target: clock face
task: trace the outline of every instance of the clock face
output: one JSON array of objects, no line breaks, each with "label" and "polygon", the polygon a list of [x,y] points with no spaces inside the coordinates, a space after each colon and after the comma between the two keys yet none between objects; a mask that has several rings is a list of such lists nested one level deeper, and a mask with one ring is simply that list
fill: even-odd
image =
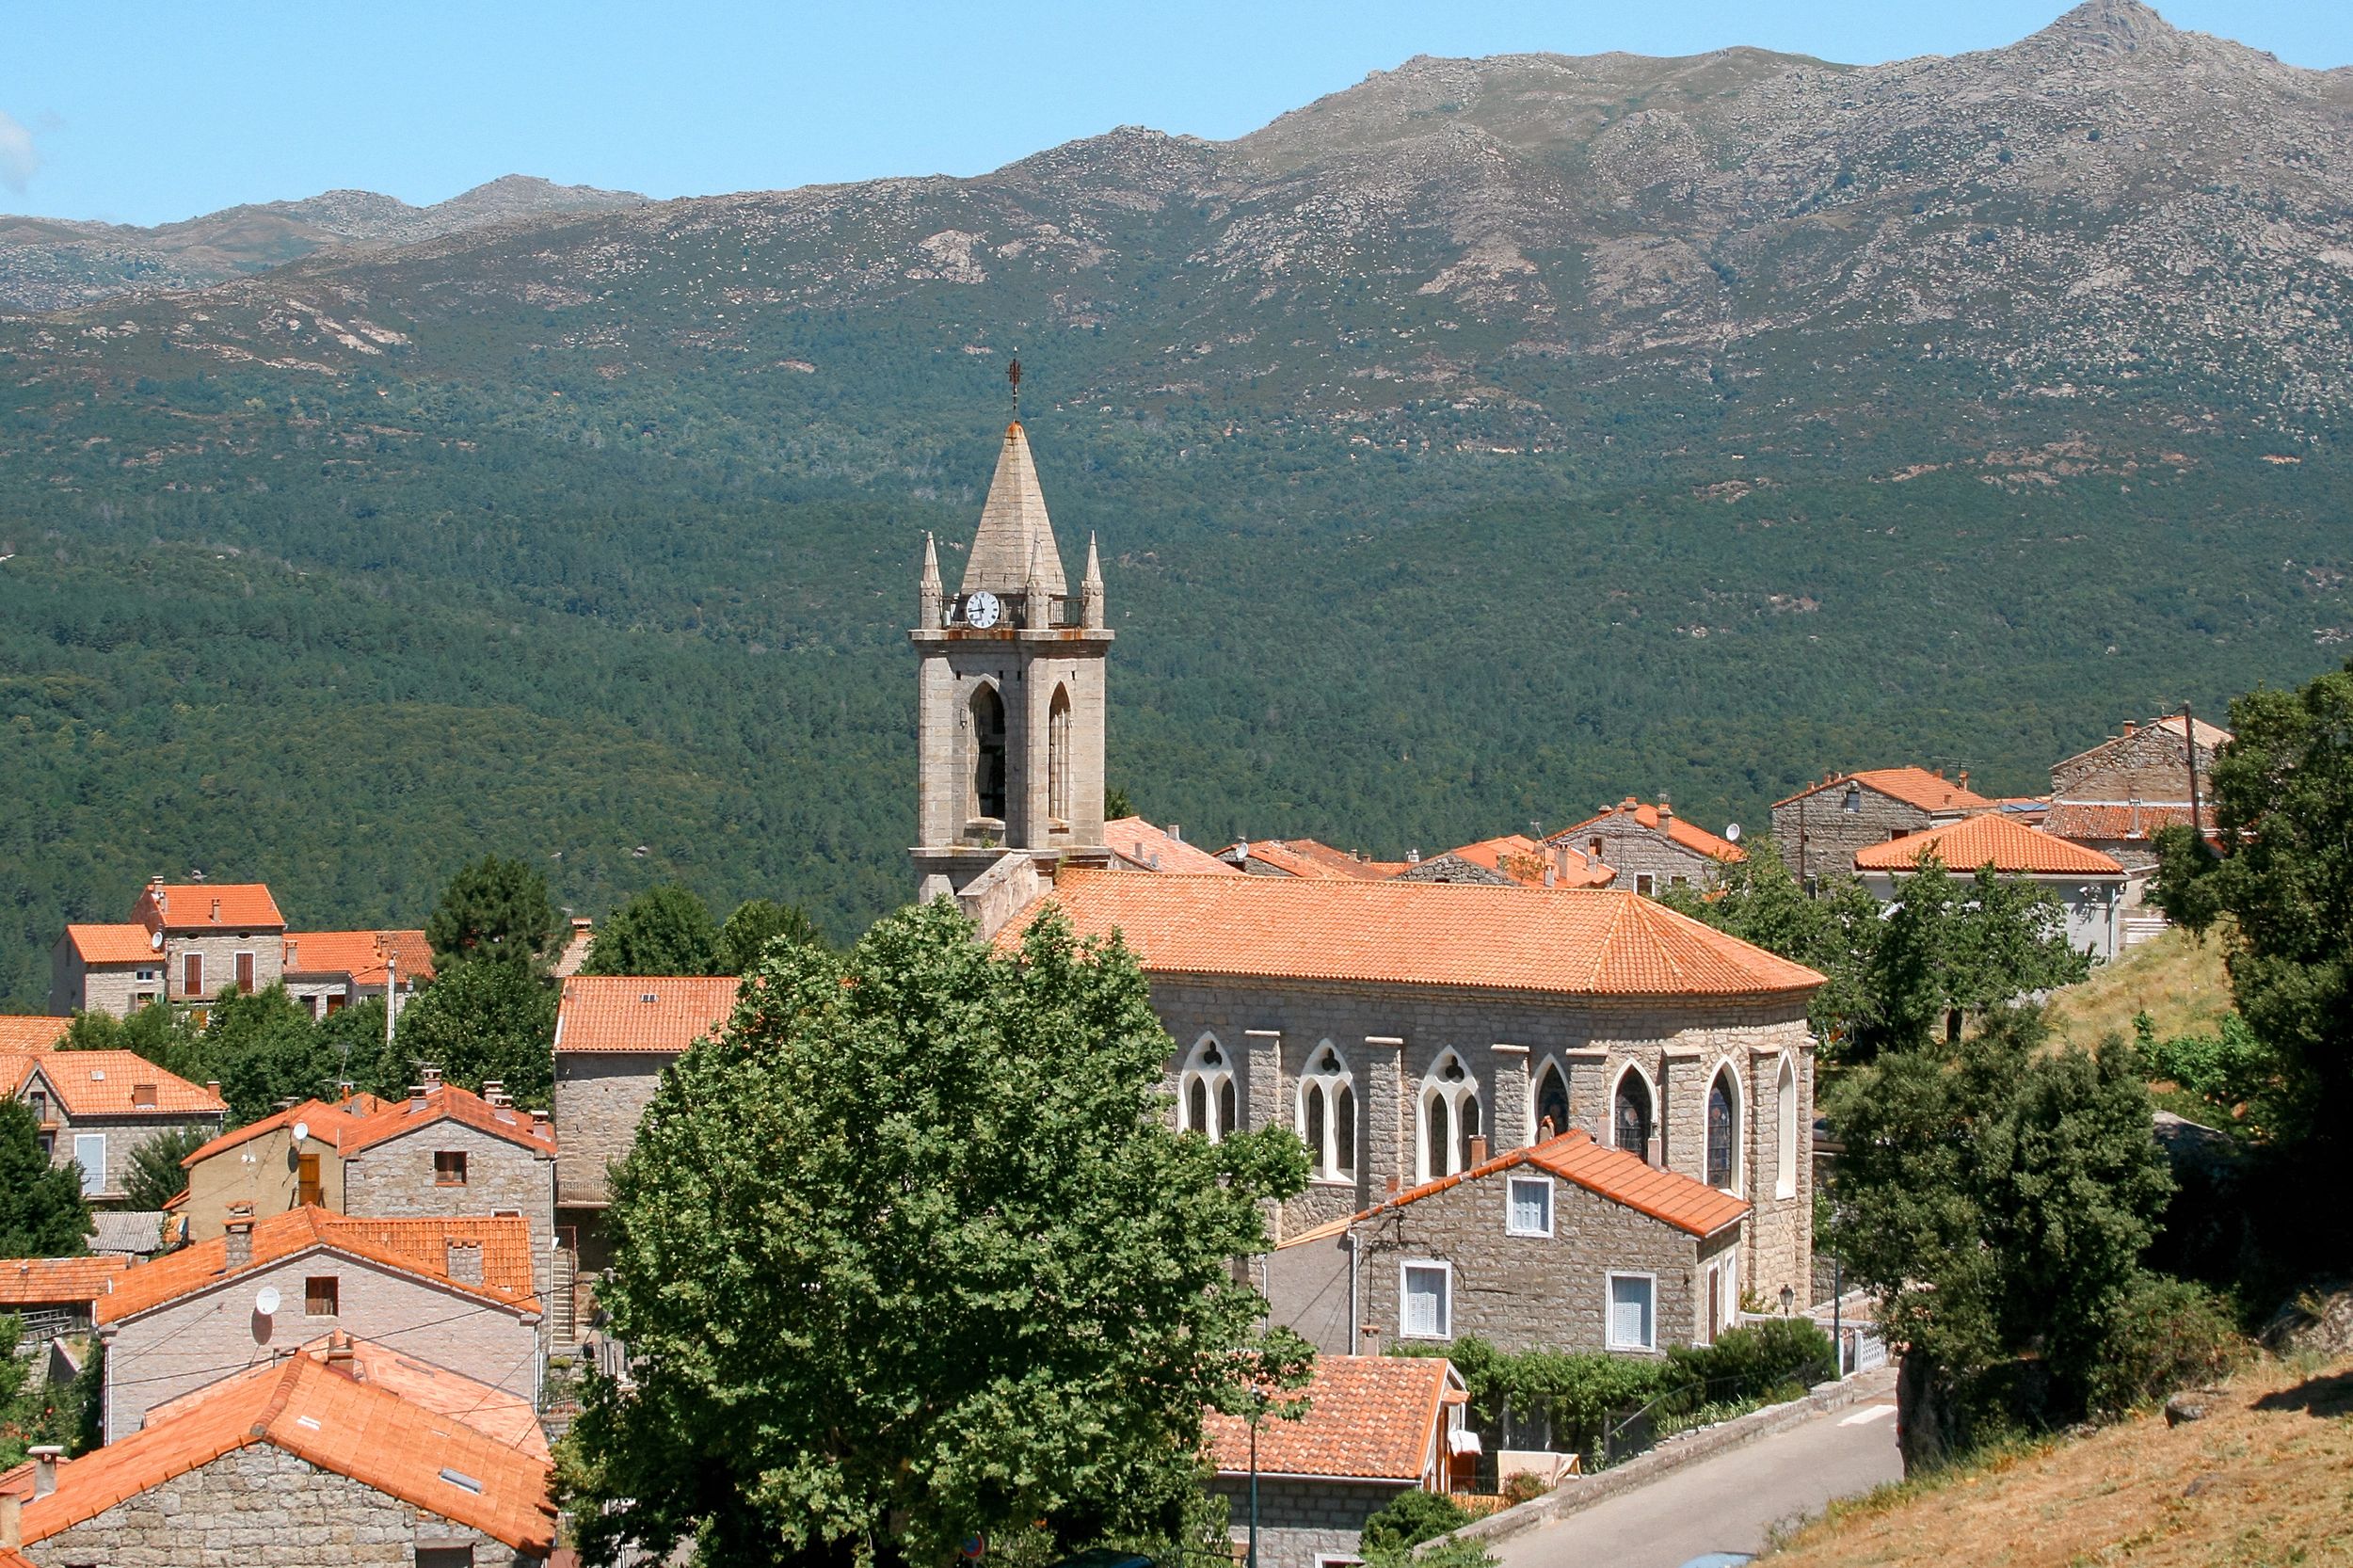
[{"label": "clock face", "polygon": [[993,593],[984,590],[968,596],[965,602],[965,619],[968,625],[976,629],[986,630],[996,625],[1000,617],[1002,608],[1000,600]]}]

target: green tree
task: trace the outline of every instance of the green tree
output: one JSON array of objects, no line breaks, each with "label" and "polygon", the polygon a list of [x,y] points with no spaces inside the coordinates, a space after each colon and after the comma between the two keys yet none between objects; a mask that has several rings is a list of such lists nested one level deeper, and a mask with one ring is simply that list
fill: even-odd
[{"label": "green tree", "polygon": [[195,1081],[218,1080],[235,1126],[271,1114],[283,1101],[333,1097],[342,1064],[324,1040],[308,1009],[293,1000],[281,984],[246,995],[225,986],[212,1006],[207,1026],[196,1036],[190,1072],[181,1073]]},{"label": "green tree", "polygon": [[17,1099],[0,1099],[0,1256],[21,1257],[74,1256],[83,1254],[90,1224],[88,1206],[82,1195],[78,1170],[74,1166],[54,1167],[40,1144],[39,1125],[30,1110]]},{"label": "green tree", "polygon": [[553,1039],[557,996],[553,986],[531,968],[514,963],[465,963],[441,973],[400,1011],[390,1048],[378,1047],[374,1080],[379,1093],[397,1096],[417,1080],[423,1065],[438,1066],[447,1080],[478,1092],[486,1081],[498,1080],[521,1105],[545,1108],[552,1093]]},{"label": "green tree", "polygon": [[125,1184],[125,1208],[137,1211],[158,1210],[187,1185],[181,1161],[209,1140],[205,1130],[191,1127],[161,1132],[136,1146],[132,1152],[128,1177]]},{"label": "green tree", "polygon": [[2224,853],[2218,860],[2189,826],[2170,827],[2160,834],[2157,900],[2170,917],[2201,935],[2221,926],[2233,992],[2249,1027],[2279,1058],[2283,1076],[2280,1137],[2334,1148],[2353,1140],[2353,662],[2292,692],[2262,690],[2240,696],[2230,707],[2235,739],[2222,747],[2212,767],[2213,806]]},{"label": "green tree", "polygon": [[1671,888],[1658,896],[1673,908],[1764,949],[1818,970],[1829,982],[1813,996],[1809,1016],[1817,1032],[1827,1037],[1844,1033],[1864,1008],[1864,985],[1881,928],[1881,907],[1860,883],[1849,877],[1831,878],[1818,894],[1810,894],[1788,869],[1771,837],[1748,841],[1744,859],[1723,867],[1715,888]]},{"label": "green tree", "polygon": [[2040,1010],[2022,1008],[1993,1016],[1975,1036],[1949,1048],[1934,1039],[1894,1048],[1841,1082],[1831,1108],[1846,1146],[1837,1174],[1833,1245],[1851,1278],[1875,1292],[1887,1338],[1909,1346],[1906,1382],[1916,1395],[1906,1427],[1907,1460],[1930,1460],[1981,1433],[1987,1416],[1987,1379],[2003,1364],[2031,1353],[2051,1372],[2054,1401],[2065,1417],[2089,1407],[2121,1315],[2144,1278],[2139,1262],[2172,1184],[2153,1137],[2151,1106],[2130,1052],[2112,1044],[2095,1054],[2070,1048],[2053,1054]]},{"label": "green tree", "polygon": [[581,972],[593,975],[710,975],[726,972],[721,966],[720,936],[703,901],[682,886],[671,884],[646,890],[632,899],[596,931]]},{"label": "green tree", "polygon": [[426,923],[425,933],[439,970],[475,959],[497,958],[536,966],[544,964],[552,954],[564,925],[542,875],[521,861],[492,855],[466,866],[453,878]]},{"label": "green tree", "polygon": [[86,1012],[74,1015],[58,1049],[126,1049],[180,1077],[200,1082],[205,1079],[198,1032],[189,1024],[185,1015],[160,1000],[142,1007],[121,1020],[106,1013]]},{"label": "green tree", "polygon": [[1264,1302],[1232,1273],[1231,1259],[1264,1247],[1260,1203],[1303,1190],[1305,1152],[1288,1129],[1237,1135],[1216,1144],[1171,1129],[1159,1086],[1168,1044],[1135,961],[1119,943],[1080,946],[1061,920],[1042,920],[1013,955],[993,953],[944,900],[882,920],[844,956],[807,947],[776,949],[753,972],[730,1026],[667,1072],[613,1182],[613,1264],[599,1298],[639,1362],[630,1384],[592,1379],[561,1470],[588,1560],[607,1562],[632,1541],[659,1553],[689,1538],[707,1565],[946,1561],[965,1533],[1043,1525],[1064,1546],[1120,1531],[1175,1534],[1197,1485],[1202,1413],[1257,1366],[1242,1351]]},{"label": "green tree", "polygon": [[1127,792],[1119,786],[1107,785],[1104,793],[1104,818],[1106,822],[1117,821],[1138,814]]},{"label": "green tree", "polygon": [[[386,1003],[381,996],[364,998],[328,1015],[317,1023],[322,1056],[334,1060],[337,1082],[349,1081],[356,1087],[385,1095],[403,1094],[409,1080],[405,1075],[395,1083],[381,1077],[384,1053]],[[422,990],[410,1001],[422,1000]]]},{"label": "green tree", "polygon": [[796,945],[827,946],[824,936],[803,908],[759,897],[740,904],[721,928],[718,938],[718,973],[744,974],[757,966],[769,941],[782,936]]}]

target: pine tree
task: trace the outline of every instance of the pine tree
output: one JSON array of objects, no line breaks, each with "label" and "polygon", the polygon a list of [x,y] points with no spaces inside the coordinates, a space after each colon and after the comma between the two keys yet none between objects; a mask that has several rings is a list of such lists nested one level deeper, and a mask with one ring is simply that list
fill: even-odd
[{"label": "pine tree", "polygon": [[439,970],[461,962],[493,957],[533,965],[545,964],[552,952],[563,925],[542,876],[520,860],[488,855],[462,869],[451,881],[424,928]]}]

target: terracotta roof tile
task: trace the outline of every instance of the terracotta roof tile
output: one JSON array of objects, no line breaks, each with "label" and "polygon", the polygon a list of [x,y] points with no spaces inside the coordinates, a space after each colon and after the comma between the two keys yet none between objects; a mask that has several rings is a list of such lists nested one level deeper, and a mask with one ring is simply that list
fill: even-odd
[{"label": "terracotta roof tile", "polygon": [[97,1301],[130,1264],[121,1256],[89,1256],[73,1257],[0,1259],[0,1308]]},{"label": "terracotta roof tile", "polygon": [[995,941],[1007,952],[1048,905],[1061,906],[1080,936],[1096,937],[1119,929],[1145,971],[1457,986],[1591,996],[1806,996],[1823,977],[1629,892],[1401,881],[1365,883],[1268,877],[1128,876],[1078,869],[1062,873],[1052,890],[1010,921]]},{"label": "terracotta roof tile", "polygon": [[696,1041],[723,1026],[730,1017],[741,981],[736,977],[597,977],[575,975],[564,981],[554,1041],[556,1052],[683,1052]]},{"label": "terracotta roof tile", "polygon": [[536,1125],[529,1111],[494,1106],[479,1096],[457,1085],[442,1084],[430,1088],[421,1106],[412,1099],[385,1100],[375,1113],[360,1118],[342,1135],[338,1147],[344,1156],[445,1120],[453,1120],[532,1150],[550,1155],[556,1153],[556,1138],[552,1126]]},{"label": "terracotta roof tile", "polygon": [[[1442,1357],[1339,1355],[1318,1357],[1310,1383],[1283,1398],[1306,1398],[1309,1410],[1297,1420],[1270,1419],[1260,1422],[1257,1444],[1258,1473],[1419,1482],[1438,1461],[1439,1424],[1452,1375],[1451,1364]],[[1241,1417],[1210,1411],[1204,1422],[1205,1446],[1221,1473],[1247,1472],[1250,1449],[1248,1425]]]},{"label": "terracotta roof tile", "polygon": [[24,1506],[21,1519],[24,1542],[37,1543],[102,1513],[115,1504],[250,1444],[265,1443],[417,1507],[474,1528],[520,1552],[542,1557],[552,1548],[554,1520],[548,1464],[456,1420],[300,1354],[259,1378],[232,1380],[228,1388],[60,1468],[57,1490]]},{"label": "terracotta roof tile", "polygon": [[1130,869],[1156,872],[1176,872],[1229,875],[1244,873],[1207,851],[1177,839],[1142,818],[1133,816],[1107,823],[1104,826],[1105,845]]},{"label": "terracotta roof tile", "polygon": [[150,929],[173,931],[233,929],[240,930],[282,929],[286,923],[265,884],[223,884],[197,883],[178,885],[151,884],[140,891],[133,919]]},{"label": "terracotta roof tile", "polygon": [[[533,1291],[531,1244],[526,1221],[520,1217],[348,1218],[319,1208],[301,1208],[259,1219],[251,1231],[251,1264],[233,1272],[228,1267],[225,1237],[196,1243],[126,1272],[98,1304],[96,1318],[101,1323],[125,1319],[314,1246],[327,1246],[361,1259],[420,1274],[500,1305],[536,1313],[540,1306]],[[451,1241],[479,1245],[482,1253],[482,1285],[476,1286],[449,1279],[446,1248]]]},{"label": "terracotta roof tile", "polygon": [[136,922],[117,924],[68,923],[64,935],[86,965],[159,964],[161,960],[148,926]]},{"label": "terracotta roof tile", "polygon": [[1673,842],[1717,860],[1729,863],[1745,859],[1745,852],[1733,842],[1653,804],[1641,803],[1630,797],[1620,805],[1547,837],[1546,843],[1563,843],[1597,824],[1618,818],[1629,818],[1645,829],[1664,834]]},{"label": "terracotta roof tile", "polygon": [[287,932],[283,937],[283,971],[288,975],[348,975],[357,985],[380,985],[385,983],[388,954],[397,956],[401,978],[422,982],[432,979],[431,952],[421,930],[363,930],[325,932]]},{"label": "terracotta roof tile", "polygon": [[[1748,1213],[1751,1206],[1744,1200],[1679,1173],[1653,1166],[1630,1152],[1600,1145],[1583,1131],[1571,1131],[1536,1145],[1508,1151],[1475,1168],[1412,1188],[1338,1225],[1319,1228],[1323,1234],[1442,1192],[1464,1182],[1483,1180],[1523,1165],[1531,1165],[1701,1239],[1715,1234]],[[1309,1232],[1284,1243],[1289,1246],[1314,1238]]]},{"label": "terracotta roof tile", "polygon": [[[185,1118],[193,1115],[226,1114],[227,1104],[216,1093],[176,1077],[127,1049],[52,1051],[28,1060],[47,1083],[60,1107],[76,1117],[146,1115]],[[142,1091],[152,1091],[152,1104],[141,1104]],[[18,1080],[20,1090],[29,1077]]]},{"label": "terracotta roof tile", "polygon": [[[2151,839],[2164,827],[2188,824],[2191,816],[2188,805],[2057,801],[2051,804],[2040,825],[2043,831],[2059,838],[2077,840],[2123,840]],[[2201,801],[2200,812],[2202,827],[2210,838],[2217,833],[2214,810]]]},{"label": "terracotta roof tile", "polygon": [[72,1023],[71,1017],[37,1016],[0,1015],[0,1053],[40,1053],[51,1050],[62,1040]]},{"label": "terracotta roof tile", "polygon": [[[227,1132],[198,1147],[180,1162],[185,1170],[259,1137],[299,1123],[306,1125],[310,1136],[340,1150],[344,1134],[362,1118],[348,1108],[353,1102],[338,1107],[312,1098]],[[364,1102],[371,1107],[380,1104],[371,1096],[355,1096],[354,1102]]]},{"label": "terracotta roof tile", "polygon": [[1930,813],[1978,811],[1992,808],[1995,803],[1926,769],[1909,765],[1896,768],[1866,770],[1836,776],[1774,804],[1788,805],[1804,796],[1829,790],[1843,790],[1849,781]]},{"label": "terracotta roof tile", "polygon": [[1968,873],[1989,865],[1998,873],[2122,876],[2123,867],[2110,856],[1993,812],[1986,812],[1859,850],[1853,858],[1857,871],[1906,871],[1931,854],[1954,872]]},{"label": "terracotta roof tile", "polygon": [[1406,863],[1372,861],[1309,839],[1243,840],[1220,853],[1242,856],[1292,876],[1310,879],[1382,880],[1404,869]]}]

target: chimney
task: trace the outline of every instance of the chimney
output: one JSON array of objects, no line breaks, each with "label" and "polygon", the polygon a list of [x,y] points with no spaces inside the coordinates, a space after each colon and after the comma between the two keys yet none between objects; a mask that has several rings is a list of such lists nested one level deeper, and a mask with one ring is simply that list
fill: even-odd
[{"label": "chimney", "polygon": [[61,1445],[39,1445],[27,1449],[34,1463],[34,1496],[36,1499],[49,1496],[56,1491],[58,1462],[65,1450]]},{"label": "chimney", "polygon": [[1489,1158],[1488,1139],[1482,1134],[1475,1134],[1468,1139],[1468,1167],[1476,1168],[1486,1163]]},{"label": "chimney", "polygon": [[1663,796],[1657,807],[1657,816],[1663,821],[1672,819],[1673,815],[1673,807]]},{"label": "chimney", "polygon": [[504,1107],[509,1103],[509,1096],[504,1093],[503,1080],[489,1080],[483,1082],[481,1097],[492,1107]]},{"label": "chimney", "polygon": [[442,1079],[442,1069],[437,1064],[422,1064],[420,1070],[422,1076],[428,1090],[440,1087]]},{"label": "chimney", "polygon": [[254,1223],[250,1206],[241,1204],[232,1207],[224,1230],[226,1270],[232,1271],[242,1269],[252,1263],[252,1234]]},{"label": "chimney", "polygon": [[1183,842],[1182,836],[1181,824],[1172,822],[1168,826],[1166,831],[1171,840],[1177,842]]},{"label": "chimney", "polygon": [[12,1493],[0,1495],[0,1549],[14,1551],[22,1545],[21,1513],[22,1500]]},{"label": "chimney", "polygon": [[2123,737],[2129,738],[2135,734],[2137,726],[2135,721],[2128,719],[2121,723],[2121,733]]},{"label": "chimney", "polygon": [[1960,789],[1964,791],[1968,789],[1969,781],[1969,770],[1965,767],[1959,770],[1957,782]]},{"label": "chimney", "polygon": [[413,1083],[408,1090],[409,1108],[412,1113],[421,1112],[425,1109],[427,1091],[426,1085]]},{"label": "chimney", "polygon": [[217,923],[221,920],[222,902],[219,898],[216,898],[211,901],[211,920],[214,923]]},{"label": "chimney", "polygon": [[354,1359],[354,1351],[349,1336],[339,1332],[330,1337],[324,1359],[330,1366],[342,1365],[344,1369],[348,1369],[348,1366]]},{"label": "chimney", "polygon": [[479,1242],[450,1240],[446,1241],[446,1275],[456,1283],[479,1286],[483,1281],[483,1249]]},{"label": "chimney", "polygon": [[207,1080],[205,1085],[207,1091],[214,1098],[220,1098],[221,1082],[216,1080]]},{"label": "chimney", "polygon": [[1415,865],[1420,864],[1421,856],[1417,846],[1409,849],[1406,856],[1408,864]]},{"label": "chimney", "polygon": [[1558,872],[1558,866],[1548,862],[1544,868],[1543,884],[1545,888],[1550,888],[1556,886]]},{"label": "chimney", "polygon": [[535,1132],[547,1132],[550,1128],[550,1116],[548,1112],[541,1110],[534,1110],[529,1112],[532,1128]]}]

